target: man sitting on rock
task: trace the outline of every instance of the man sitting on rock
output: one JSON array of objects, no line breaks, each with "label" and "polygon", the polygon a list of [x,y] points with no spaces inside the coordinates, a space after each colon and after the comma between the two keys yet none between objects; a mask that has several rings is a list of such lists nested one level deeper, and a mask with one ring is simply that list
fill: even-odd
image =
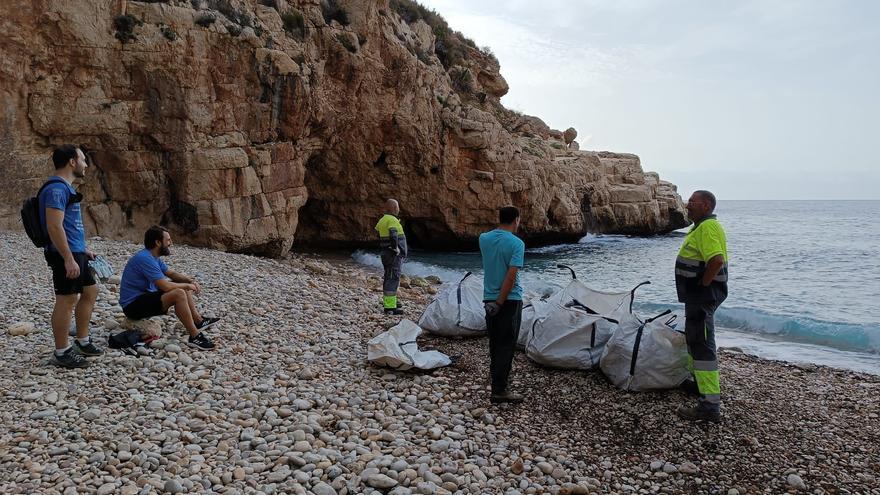
[{"label": "man sitting on rock", "polygon": [[207,350],[214,349],[215,345],[202,332],[220,320],[216,318],[202,317],[196,308],[193,295],[201,291],[201,286],[190,277],[171,270],[159,257],[169,255],[172,244],[170,233],[164,228],[159,226],[151,226],[144,235],[144,249],[132,256],[126,265],[121,278],[120,293],[120,303],[126,316],[134,321],[160,315],[165,315],[170,307],[174,306],[176,316],[190,334],[188,345],[196,349]]}]

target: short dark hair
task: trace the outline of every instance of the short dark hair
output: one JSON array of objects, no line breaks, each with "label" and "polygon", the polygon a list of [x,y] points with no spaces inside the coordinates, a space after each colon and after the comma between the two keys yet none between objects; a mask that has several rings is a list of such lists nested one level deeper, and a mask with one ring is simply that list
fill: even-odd
[{"label": "short dark hair", "polygon": [[520,212],[516,207],[512,206],[503,206],[499,211],[499,220],[500,224],[504,225],[508,225],[513,223],[516,219],[520,217]]},{"label": "short dark hair", "polygon": [[715,195],[709,191],[705,190],[698,190],[693,193],[698,194],[709,203],[710,207],[710,214],[715,208],[717,203]]},{"label": "short dark hair", "polygon": [[77,159],[77,146],[70,144],[65,144],[57,147],[53,150],[52,159],[54,166],[56,170],[64,168],[71,159]]},{"label": "short dark hair", "polygon": [[164,238],[164,233],[169,231],[163,227],[156,225],[154,225],[147,229],[144,235],[144,245],[146,249],[152,249],[155,245],[156,241],[162,242]]}]

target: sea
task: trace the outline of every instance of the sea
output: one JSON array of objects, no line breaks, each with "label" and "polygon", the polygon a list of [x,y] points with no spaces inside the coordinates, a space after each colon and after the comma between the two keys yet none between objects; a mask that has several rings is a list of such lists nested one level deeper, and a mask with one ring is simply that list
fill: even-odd
[{"label": "sea", "polygon": [[[880,201],[720,201],[715,211],[727,234],[730,273],[729,296],[716,313],[717,339],[719,347],[733,347],[755,356],[796,363],[810,363],[880,375]],[[576,243],[527,248],[521,282],[527,292],[547,295],[571,281],[571,271],[557,267],[561,264],[571,267],[581,281],[598,290],[626,291],[645,281],[652,282],[636,291],[634,310],[642,316],[652,316],[668,309],[683,314],[683,305],[677,302],[674,281],[674,261],[687,228],[664,235],[647,237],[589,234]],[[457,281],[467,272],[482,273],[479,252],[441,252],[413,249],[402,271],[409,276],[437,275],[445,282]],[[378,270],[382,267],[377,252],[359,250],[351,255],[356,262]]]}]

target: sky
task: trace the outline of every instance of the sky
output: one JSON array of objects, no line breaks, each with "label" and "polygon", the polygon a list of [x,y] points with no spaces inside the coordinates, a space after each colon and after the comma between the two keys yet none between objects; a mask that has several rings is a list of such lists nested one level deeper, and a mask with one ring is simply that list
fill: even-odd
[{"label": "sky", "polygon": [[550,127],[562,130],[574,126],[582,149],[637,153],[644,169],[660,172],[661,178],[677,184],[683,197],[696,189],[710,189],[721,199],[880,199],[880,63],[880,1],[868,0],[450,0],[420,0],[422,4],[442,14],[452,27],[496,53],[511,90],[502,100],[505,106],[543,119]]}]

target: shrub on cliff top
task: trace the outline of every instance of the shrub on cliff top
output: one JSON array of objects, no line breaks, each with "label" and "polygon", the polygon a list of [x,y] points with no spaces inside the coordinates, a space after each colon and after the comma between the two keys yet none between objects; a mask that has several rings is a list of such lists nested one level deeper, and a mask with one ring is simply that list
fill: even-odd
[{"label": "shrub on cliff top", "polygon": [[327,24],[334,20],[346,27],[350,22],[347,13],[343,7],[339,5],[338,0],[324,0],[321,4],[323,18]]},{"label": "shrub on cliff top", "polygon": [[445,69],[458,65],[467,57],[467,47],[479,50],[475,42],[464,36],[461,32],[453,31],[443,17],[435,11],[427,8],[413,0],[390,0],[390,6],[406,23],[411,24],[421,20],[430,26],[436,38],[435,47],[435,52]]}]

